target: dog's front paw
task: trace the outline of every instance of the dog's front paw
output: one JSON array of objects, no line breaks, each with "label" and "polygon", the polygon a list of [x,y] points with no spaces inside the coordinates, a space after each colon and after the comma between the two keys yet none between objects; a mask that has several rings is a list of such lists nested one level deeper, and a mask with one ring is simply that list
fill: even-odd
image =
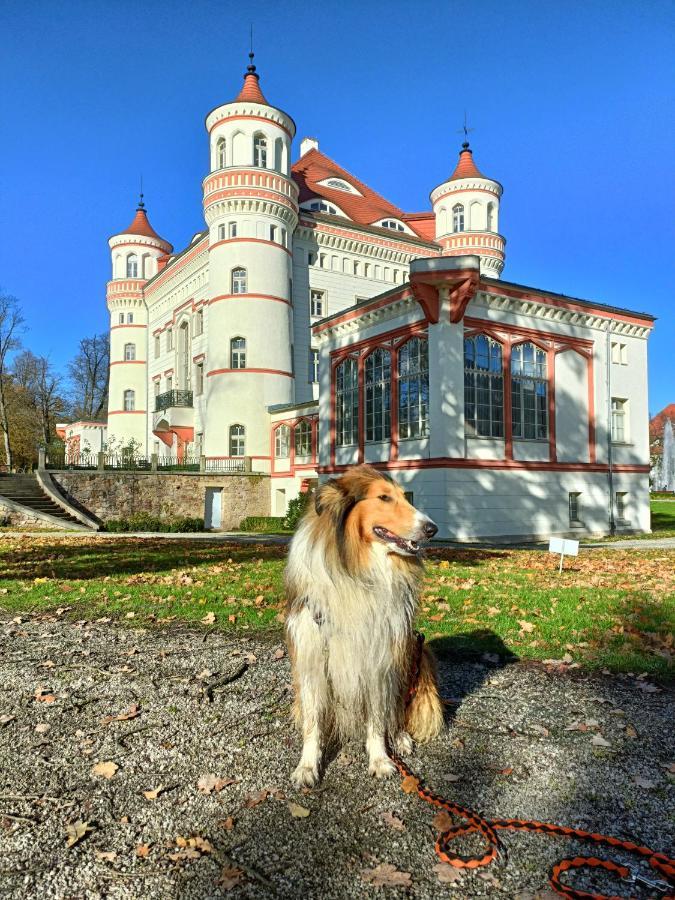
[{"label": "dog's front paw", "polygon": [[384,756],[371,759],[369,763],[369,775],[379,778],[386,778],[396,773],[396,768],[393,762],[388,757]]},{"label": "dog's front paw", "polygon": [[414,742],[410,735],[405,731],[400,731],[396,737],[394,743],[394,747],[397,753],[403,755],[409,755],[413,752]]},{"label": "dog's front paw", "polygon": [[292,774],[291,781],[296,789],[300,789],[304,787],[312,788],[319,782],[319,777],[318,766],[305,765],[299,764]]}]

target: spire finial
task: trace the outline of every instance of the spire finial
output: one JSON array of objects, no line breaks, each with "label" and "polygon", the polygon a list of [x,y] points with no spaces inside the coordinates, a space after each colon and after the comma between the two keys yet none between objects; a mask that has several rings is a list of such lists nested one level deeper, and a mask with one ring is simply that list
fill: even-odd
[{"label": "spire finial", "polygon": [[250,61],[246,71],[250,74],[255,74],[256,70],[256,66],[253,62],[254,57],[253,42],[253,26],[251,23],[250,28],[250,51],[248,55]]},{"label": "spire finial", "polygon": [[139,198],[138,209],[144,209],[145,205],[143,200],[144,196],[143,189],[143,177],[141,173],[140,180],[140,189]]},{"label": "spire finial", "polygon": [[469,150],[469,145],[468,136],[471,131],[476,129],[468,127],[467,117],[467,113],[465,109],[464,114],[464,122],[463,126],[457,133],[464,134],[465,139],[462,145],[462,150]]}]

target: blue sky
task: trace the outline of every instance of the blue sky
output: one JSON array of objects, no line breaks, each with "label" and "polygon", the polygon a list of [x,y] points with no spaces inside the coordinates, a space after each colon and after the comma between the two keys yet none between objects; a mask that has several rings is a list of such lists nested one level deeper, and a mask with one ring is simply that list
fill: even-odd
[{"label": "blue sky", "polygon": [[254,19],[256,60],[267,99],[294,116],[299,136],[315,135],[328,155],[407,211],[428,209],[428,193],[452,171],[457,157],[464,111],[468,112],[474,158],[482,171],[504,184],[500,227],[508,242],[504,279],[655,314],[659,320],[650,342],[650,408],[654,413],[675,399],[675,315],[671,271],[674,256],[672,155],[675,112],[672,94],[675,20],[672,3],[656,0],[597,2],[389,2],[258,3],[101,0],[5,0],[0,11],[0,286],[22,299],[29,328],[25,344],[62,366],[74,352],[80,337],[106,328],[105,285],[110,269],[107,237],[132,221],[141,171],[152,225],[179,249],[203,226],[200,184],[208,166],[204,114],[237,94],[247,59],[249,22]]}]

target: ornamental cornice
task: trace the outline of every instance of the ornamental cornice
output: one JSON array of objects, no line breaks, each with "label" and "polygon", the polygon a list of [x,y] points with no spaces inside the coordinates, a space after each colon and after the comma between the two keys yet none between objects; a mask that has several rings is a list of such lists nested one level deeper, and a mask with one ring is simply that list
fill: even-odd
[{"label": "ornamental cornice", "polygon": [[[314,334],[314,338],[319,344],[357,334],[370,325],[383,323],[399,317],[414,307],[417,312],[422,312],[417,301],[411,292],[404,296],[376,309],[366,309],[360,314],[346,321],[338,321],[333,325],[326,326],[319,332]],[[425,320],[422,313],[419,320],[410,323],[411,327]]]},{"label": "ornamental cornice", "polygon": [[274,170],[246,167],[227,167],[210,173],[203,179],[202,188],[205,196],[215,191],[247,186],[257,189],[264,189],[297,199],[300,190],[294,180]]},{"label": "ornamental cornice", "polygon": [[188,247],[183,254],[167,264],[146,286],[144,291],[146,298],[161,290],[170,292],[181,281],[193,274],[208,263],[208,232],[198,241]]},{"label": "ornamental cornice", "polygon": [[165,240],[142,235],[127,233],[120,233],[109,238],[108,243],[111,250],[121,245],[132,245],[142,247],[148,247],[157,250],[165,251],[170,250],[171,244]]},{"label": "ornamental cornice", "polygon": [[[605,314],[591,310],[587,312],[562,307],[552,304],[548,304],[543,300],[520,299],[483,291],[478,291],[472,305],[488,310],[497,311],[536,319],[546,322],[601,331],[605,333],[611,324],[612,333],[641,338],[649,336],[650,328],[632,323],[612,319],[609,312]],[[493,326],[498,327],[499,321],[491,320]]]},{"label": "ornamental cornice", "polygon": [[254,102],[239,101],[224,104],[212,110],[206,117],[206,128],[209,133],[215,128],[233,118],[248,117],[267,120],[272,124],[277,125],[294,137],[296,132],[296,127],[292,118],[287,114],[276,108]]},{"label": "ornamental cornice", "polygon": [[297,223],[297,211],[284,199],[275,200],[251,197],[250,190],[246,192],[249,196],[229,196],[213,202],[204,208],[205,221],[210,227],[219,217],[237,214],[259,214],[277,218],[286,223],[293,232]]},{"label": "ornamental cornice", "polygon": [[498,199],[501,197],[503,190],[502,186],[497,182],[490,179],[480,178],[473,177],[453,180],[442,183],[431,192],[430,198],[433,205],[447,195],[472,191],[482,191],[492,194]]},{"label": "ornamental cornice", "polygon": [[306,226],[301,223],[295,233],[295,239],[309,242],[327,250],[346,252],[368,257],[372,259],[406,265],[413,259],[422,256],[438,256],[439,252],[416,247],[412,248],[391,247],[380,241],[371,242],[353,235],[345,235],[336,230],[329,232]]}]

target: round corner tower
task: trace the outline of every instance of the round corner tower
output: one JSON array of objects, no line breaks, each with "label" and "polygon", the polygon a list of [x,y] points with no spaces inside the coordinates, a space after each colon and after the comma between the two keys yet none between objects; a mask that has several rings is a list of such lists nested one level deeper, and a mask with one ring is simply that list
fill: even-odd
[{"label": "round corner tower", "polygon": [[473,254],[480,256],[481,275],[499,278],[504,266],[506,240],[499,232],[499,205],[503,189],[500,183],[483,175],[475,165],[469,143],[465,141],[460,152],[458,164],[449,179],[434,189],[430,195],[436,222],[436,240],[443,248],[443,255],[450,256]]},{"label": "round corner tower", "polygon": [[142,194],[134,218],[130,226],[109,239],[112,261],[112,279],[107,283],[106,299],[110,317],[110,367],[108,409],[108,441],[114,440],[116,445],[128,445],[131,440],[146,453],[148,386],[147,361],[148,343],[147,339],[148,313],[143,294],[144,284],[159,271],[159,259],[172,251],[172,246],[155,232],[149,221]]},{"label": "round corner tower", "polygon": [[206,420],[211,423],[204,434],[204,452],[207,457],[249,456],[260,459],[270,459],[268,405],[292,402],[294,395],[292,339],[292,236],[298,220],[298,190],[291,176],[291,145],[296,126],[289,115],[268,103],[261,90],[252,54],[242,89],[235,100],[213,109],[206,118],[210,150],[210,171],[203,183],[204,217],[209,230],[209,291],[206,382]]}]

